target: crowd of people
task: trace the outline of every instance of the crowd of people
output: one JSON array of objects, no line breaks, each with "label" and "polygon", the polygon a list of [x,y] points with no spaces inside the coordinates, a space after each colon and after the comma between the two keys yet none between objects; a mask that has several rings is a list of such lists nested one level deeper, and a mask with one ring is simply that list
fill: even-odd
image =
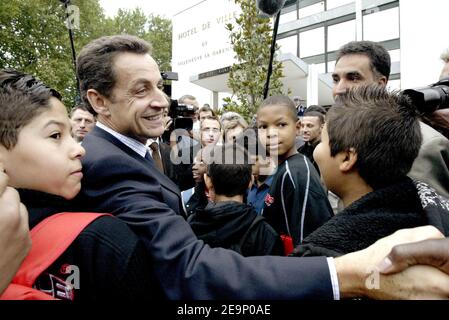
[{"label": "crowd of people", "polygon": [[[160,71],[147,42],[135,36],[119,35],[98,38],[87,44],[77,56],[77,71],[82,101],[68,115],[60,94],[33,76],[16,70],[0,70],[0,252],[0,299],[24,298],[23,292],[37,291],[51,298],[74,300],[227,299],[335,299],[359,297],[378,299],[436,299],[449,297],[449,169],[449,140],[425,120],[404,94],[387,90],[391,61],[387,50],[377,43],[366,41],[350,42],[339,49],[333,75],[335,104],[329,109],[318,106],[305,106],[301,97],[272,96],[265,99],[249,123],[238,113],[228,111],[217,117],[216,109],[206,104],[201,107],[196,98],[188,94],[178,99],[179,104],[191,106],[193,111],[180,129],[168,110],[172,100],[165,94]],[[43,225],[60,217],[60,212],[76,212],[79,216],[104,212],[85,225],[70,240],[38,232]],[[31,282],[24,283],[23,266],[41,258],[39,249],[29,244],[42,237],[68,244]],[[379,287],[372,291],[366,282],[373,268],[382,274]],[[67,265],[78,267],[80,274],[79,285],[70,284]],[[445,66],[440,77],[449,76],[447,54],[442,56]],[[60,227],[71,231],[77,223],[68,221]]]}]

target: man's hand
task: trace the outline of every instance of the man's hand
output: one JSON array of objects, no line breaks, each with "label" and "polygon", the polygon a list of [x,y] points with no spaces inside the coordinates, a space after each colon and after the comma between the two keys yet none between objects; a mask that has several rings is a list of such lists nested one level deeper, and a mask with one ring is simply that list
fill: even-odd
[{"label": "man's hand", "polygon": [[390,274],[399,272],[413,265],[427,265],[435,267],[439,269],[443,272],[449,275],[449,238],[433,240],[427,240],[414,243],[395,246],[384,260],[379,267],[381,273]]},{"label": "man's hand", "polygon": [[386,276],[380,273],[378,265],[391,250],[393,246],[411,242],[421,241],[428,239],[440,239],[444,236],[434,227],[427,226],[411,229],[406,229],[398,231],[392,235],[379,240],[374,244],[366,249],[343,256],[335,259],[335,263],[339,280],[340,290],[342,297],[359,297],[363,296],[375,299],[437,299],[449,297],[449,276],[434,268],[423,266],[418,266],[412,267],[400,273]]},{"label": "man's hand", "polygon": [[449,110],[447,109],[440,109],[442,110],[437,110],[432,113],[433,114],[428,115],[428,119],[430,120],[432,124],[436,125],[438,127],[443,128],[449,130]]},{"label": "man's hand", "polygon": [[26,256],[31,246],[31,240],[29,236],[28,213],[25,207],[20,201],[19,195],[15,189],[7,187],[8,179],[7,175],[3,172],[3,168],[0,163],[0,254],[0,295],[9,284],[23,260]]},{"label": "man's hand", "polygon": [[427,124],[447,137],[448,136],[449,128],[449,110],[447,109],[439,109],[441,110],[437,110],[430,114],[426,114],[422,116],[423,121]]}]

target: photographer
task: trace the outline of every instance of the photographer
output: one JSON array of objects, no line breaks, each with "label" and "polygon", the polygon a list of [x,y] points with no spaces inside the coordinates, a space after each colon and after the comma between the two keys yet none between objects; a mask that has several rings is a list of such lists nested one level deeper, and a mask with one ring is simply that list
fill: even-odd
[{"label": "photographer", "polygon": [[[193,131],[195,124],[197,122],[197,109],[194,105],[182,103],[179,98],[179,102],[176,100],[171,100],[171,104],[169,110],[169,116],[172,120],[169,131],[170,131],[170,145],[172,148],[175,147],[180,150],[185,148],[189,148],[198,144],[198,140],[193,138]],[[192,101],[186,100],[190,103]],[[185,99],[182,101],[186,101]]]},{"label": "photographer", "polygon": [[189,131],[191,138],[192,138],[196,141],[200,141],[199,133],[200,129],[199,114],[199,104],[197,100],[194,96],[187,94],[179,98],[179,104],[191,106],[193,106],[193,114],[191,114],[187,115],[191,117],[193,122],[191,130]]},{"label": "photographer", "polygon": [[[449,109],[442,109],[426,115],[422,118],[424,122],[432,127],[443,135],[449,139]],[[449,77],[449,48],[443,52],[441,56],[441,60],[442,60],[444,64],[440,77],[440,81],[445,78]]]},{"label": "photographer", "polygon": [[[170,144],[172,161],[177,182],[176,183],[181,191],[191,188],[195,185],[192,174],[192,166],[193,160],[198,151],[201,147],[201,145],[197,140],[192,138],[192,130],[197,114],[195,106],[188,104],[182,104],[175,100],[170,101],[169,115],[172,121],[169,131],[170,133]],[[186,101],[191,102],[191,100]]]}]

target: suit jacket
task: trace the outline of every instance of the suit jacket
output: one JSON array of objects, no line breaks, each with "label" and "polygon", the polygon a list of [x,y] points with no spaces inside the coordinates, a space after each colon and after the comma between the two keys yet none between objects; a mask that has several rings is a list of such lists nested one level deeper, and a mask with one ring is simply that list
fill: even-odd
[{"label": "suit jacket", "polygon": [[409,177],[426,183],[435,189],[441,195],[449,199],[449,140],[432,128],[424,123],[420,122],[422,137],[422,144],[418,156],[414,162],[411,170],[408,175]]},{"label": "suit jacket", "polygon": [[160,148],[161,158],[163,164],[164,170],[164,174],[171,179],[174,183],[178,185],[178,179],[175,170],[175,168],[171,160],[171,150],[170,146],[166,144],[161,142],[159,145]]},{"label": "suit jacket", "polygon": [[178,188],[166,177],[157,170],[152,162],[143,158],[104,130],[95,127],[89,136],[84,139],[83,146],[86,150],[86,155],[82,161],[84,173],[83,186],[78,201],[91,210],[112,213],[125,221],[143,241],[154,264],[153,270],[163,289],[169,299],[332,299],[333,293],[328,265],[325,257],[296,258],[286,257],[257,257],[245,258],[235,252],[220,248],[211,248],[202,241],[197,239],[189,225],[179,213],[180,194]]}]

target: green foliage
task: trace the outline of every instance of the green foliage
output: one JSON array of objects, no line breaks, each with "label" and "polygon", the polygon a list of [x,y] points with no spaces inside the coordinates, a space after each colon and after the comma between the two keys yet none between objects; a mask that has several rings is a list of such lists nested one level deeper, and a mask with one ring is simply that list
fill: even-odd
[{"label": "green foliage", "polygon": [[[0,2],[0,69],[7,68],[14,68],[37,76],[48,85],[56,89],[62,94],[65,105],[70,108],[74,105],[77,93],[75,73],[70,44],[69,31],[65,24],[66,17],[64,5],[58,0],[9,0]],[[153,49],[153,56],[163,70],[171,70],[171,36],[172,32],[171,21],[151,14],[147,16],[141,9],[130,10],[120,10],[114,18],[106,18],[98,0],[72,0],[71,4],[79,7],[80,17],[80,27],[72,29],[76,54],[80,51],[83,46],[92,40],[105,35],[109,35],[126,33],[138,36],[152,43]]]},{"label": "green foliage", "polygon": [[[267,71],[270,57],[270,50],[272,39],[272,30],[270,19],[265,17],[261,17],[258,13],[255,0],[234,0],[236,4],[240,5],[242,9],[242,14],[236,18],[236,26],[227,23],[226,28],[231,32],[230,38],[237,62],[231,68],[228,83],[233,92],[233,97],[224,99],[227,104],[225,111],[234,111],[241,114],[248,120],[250,120],[263,100],[263,93],[267,75]],[[280,80],[283,76],[282,63],[275,59],[273,63],[273,72],[270,81],[269,95],[282,94],[282,83]]]},{"label": "green foliage", "polygon": [[172,40],[172,24],[170,20],[161,17],[157,15],[153,15],[151,14],[148,18],[148,33],[147,31],[148,38],[145,38],[153,45],[154,51],[153,56],[158,64],[161,71],[171,71]]},{"label": "green foliage", "polygon": [[125,10],[119,9],[118,13],[113,19],[109,19],[105,24],[109,27],[105,30],[105,34],[111,35],[116,34],[132,34],[146,40],[152,44],[153,50],[153,54],[152,55],[158,64],[161,71],[171,71],[172,34],[172,24],[170,20],[161,17],[157,15],[151,14],[149,16],[145,16],[143,9],[137,8],[133,10]]}]

